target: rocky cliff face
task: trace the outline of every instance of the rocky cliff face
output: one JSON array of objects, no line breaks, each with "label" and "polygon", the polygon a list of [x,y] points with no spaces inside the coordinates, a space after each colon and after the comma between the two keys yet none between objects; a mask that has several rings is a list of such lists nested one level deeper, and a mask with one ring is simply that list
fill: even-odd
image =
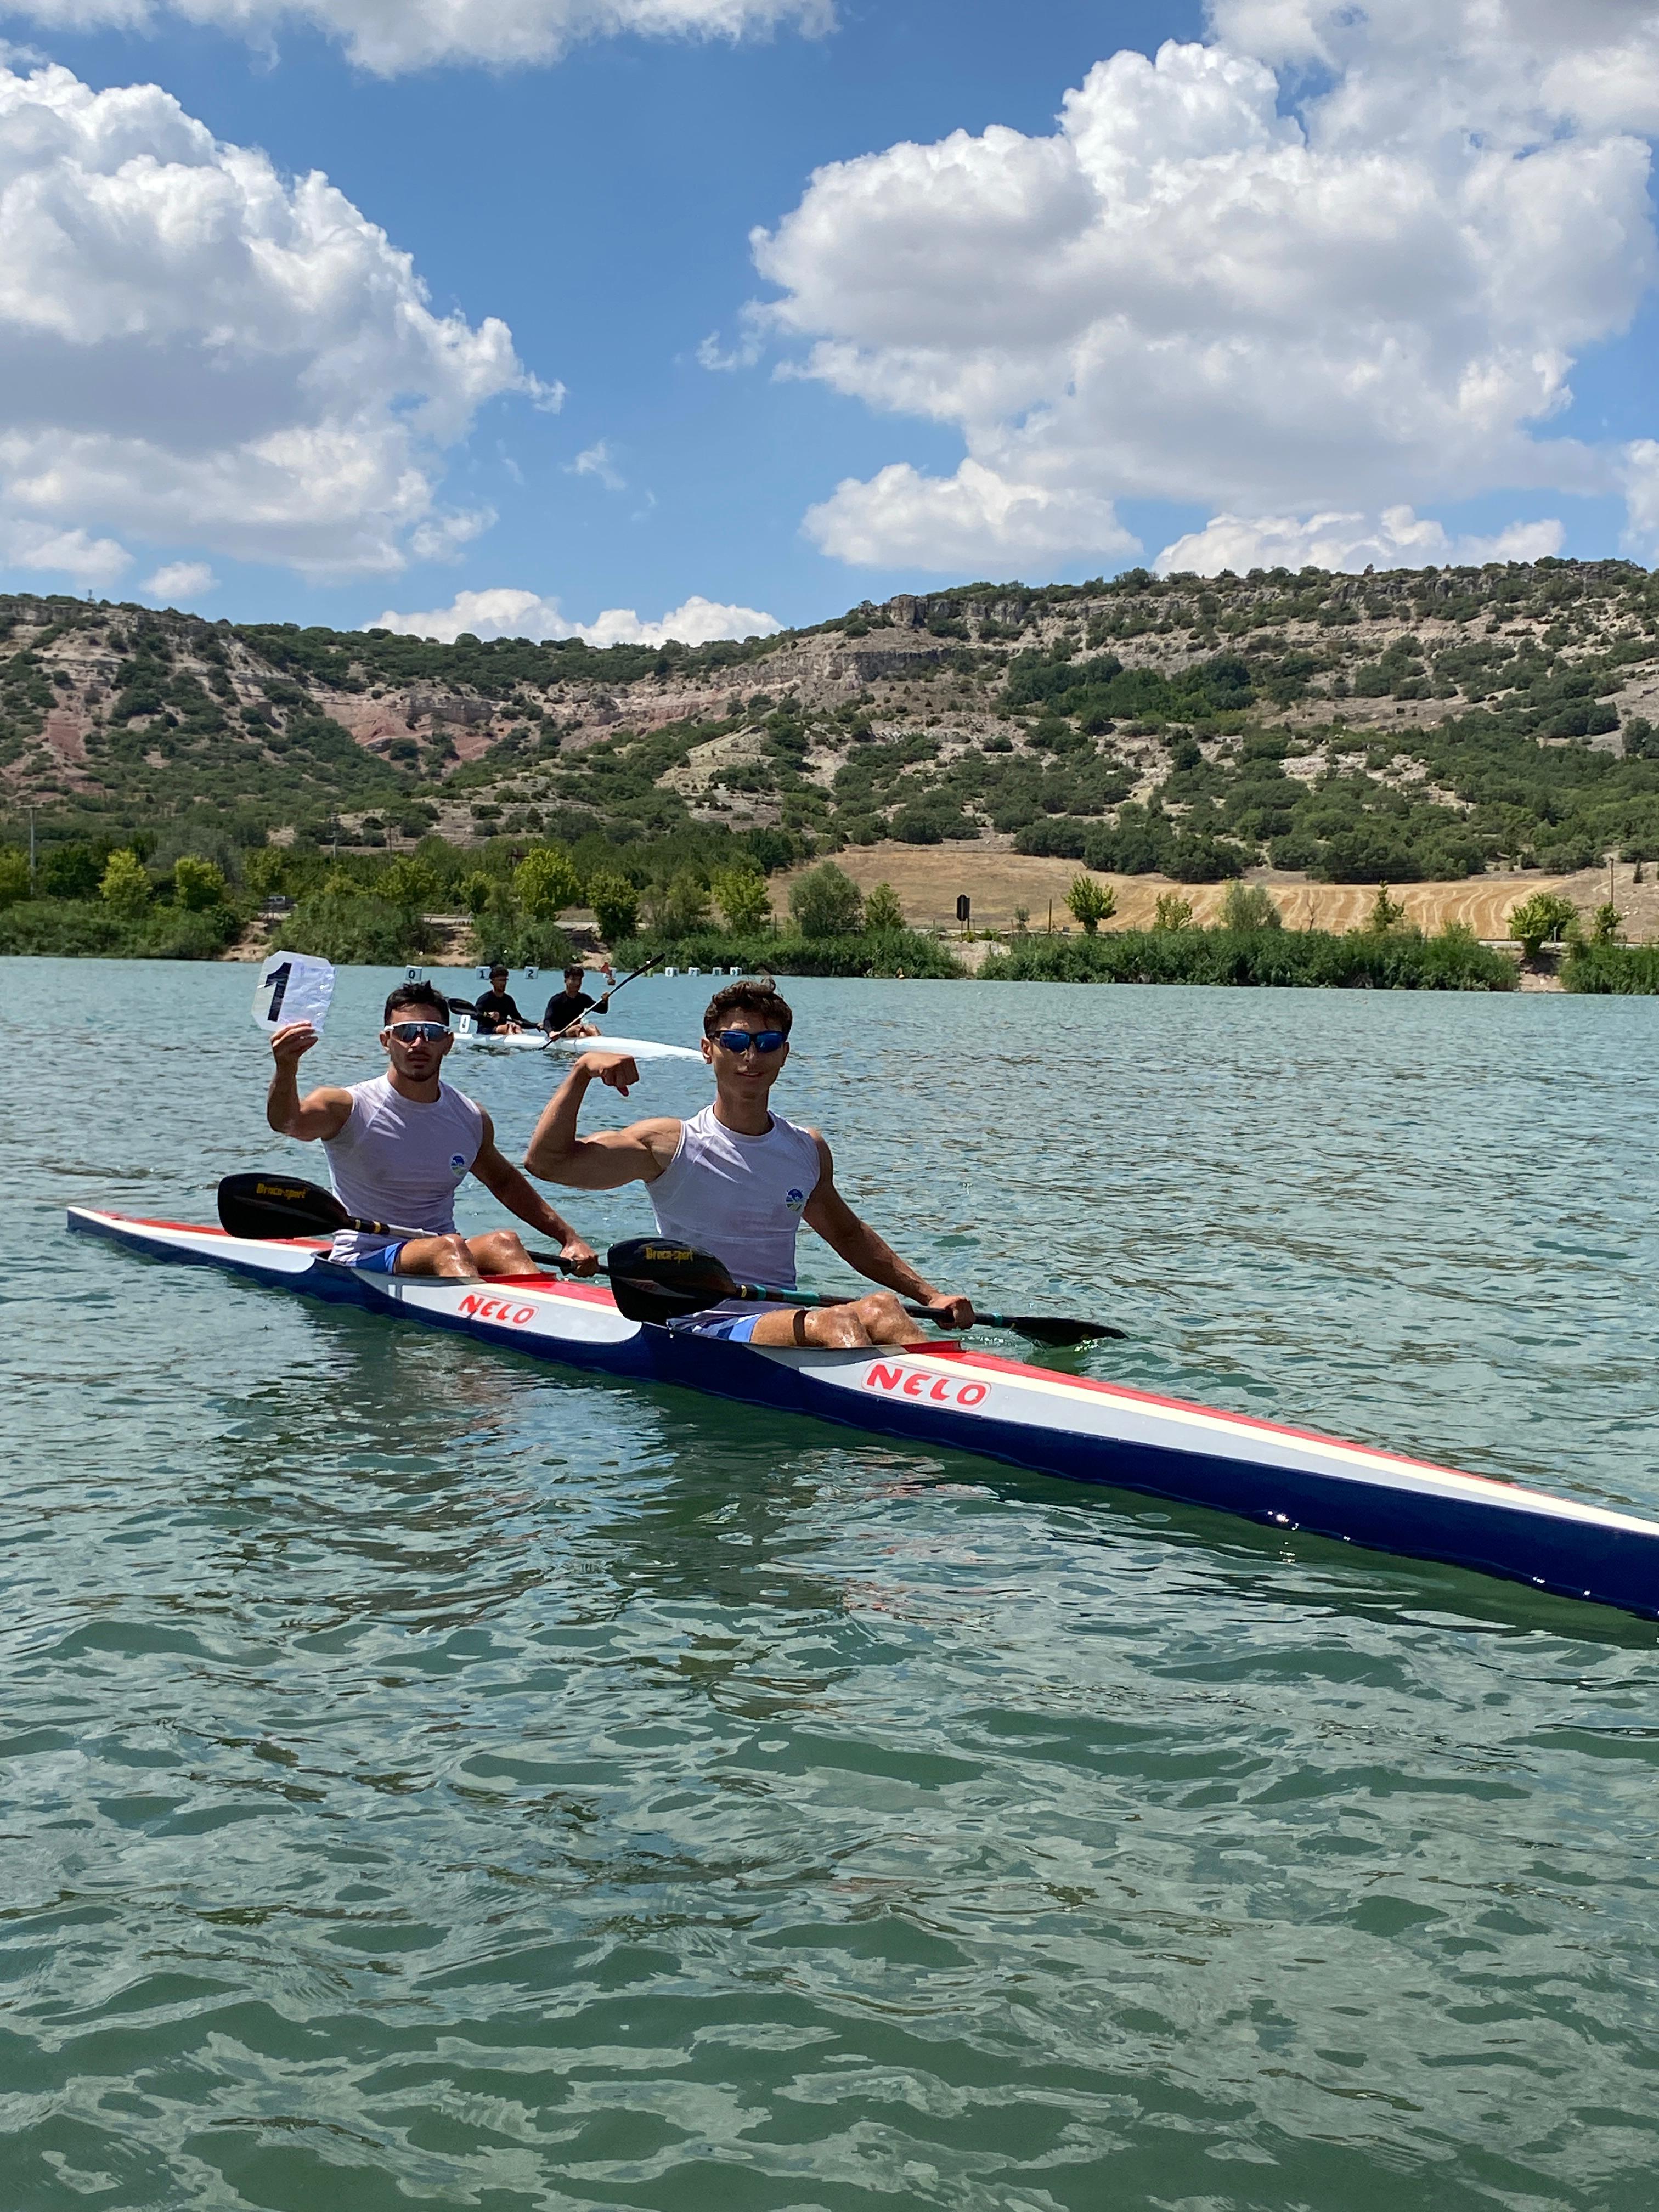
[{"label": "rocky cliff face", "polygon": [[698,651],[465,640],[447,647],[387,635],[222,623],[130,606],[21,596],[0,599],[0,836],[31,805],[108,827],[209,813],[248,842],[328,824],[349,843],[441,828],[449,835],[532,834],[573,810],[599,820],[623,801],[645,827],[684,818],[868,836],[960,793],[943,835],[1006,845],[1020,832],[983,794],[1027,768],[1032,809],[1116,822],[1123,804],[1153,801],[1198,760],[1223,766],[1253,730],[1284,733],[1286,777],[1309,783],[1340,765],[1452,811],[1467,805],[1423,755],[1424,735],[1486,720],[1538,746],[1614,757],[1644,749],[1659,712],[1659,591],[1632,564],[1551,562],[1353,577],[1283,570],[1222,578],[1129,576],[1080,586],[975,586],[861,605],[817,629]]}]

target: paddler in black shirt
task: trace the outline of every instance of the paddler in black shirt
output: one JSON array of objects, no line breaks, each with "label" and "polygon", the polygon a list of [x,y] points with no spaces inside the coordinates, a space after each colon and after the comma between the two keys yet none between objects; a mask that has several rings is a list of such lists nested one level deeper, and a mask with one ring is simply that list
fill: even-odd
[{"label": "paddler in black shirt", "polygon": [[608,994],[593,1002],[581,994],[586,969],[580,964],[573,964],[563,970],[563,991],[550,999],[540,1024],[551,1037],[568,1033],[581,1036],[596,1036],[600,1033],[587,1021],[587,1015],[608,1012],[610,1001]]},{"label": "paddler in black shirt", "polygon": [[506,990],[509,970],[502,964],[490,969],[489,990],[479,995],[474,1002],[474,1015],[480,1035],[514,1034],[528,1025],[514,1000]]}]

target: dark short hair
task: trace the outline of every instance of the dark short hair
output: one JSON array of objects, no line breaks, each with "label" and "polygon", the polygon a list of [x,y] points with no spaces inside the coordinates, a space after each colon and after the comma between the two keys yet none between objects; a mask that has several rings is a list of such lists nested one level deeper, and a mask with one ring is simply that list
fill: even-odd
[{"label": "dark short hair", "polygon": [[492,980],[495,975],[507,975],[510,972],[505,963],[497,963],[491,965],[488,973]]},{"label": "dark short hair", "polygon": [[704,1013],[703,1030],[705,1036],[715,1036],[730,1014],[743,1012],[758,1015],[787,1034],[793,1026],[793,1011],[778,992],[773,979],[766,975],[732,983],[715,993]]},{"label": "dark short hair", "polygon": [[565,966],[562,972],[563,979],[568,979],[574,975],[580,977],[584,977],[587,972],[584,964],[580,963],[573,963]]},{"label": "dark short hair", "polygon": [[448,1022],[452,1011],[447,997],[433,985],[423,982],[406,982],[395,988],[386,1000],[382,1025],[390,1025],[396,1013],[406,1009],[418,1006],[430,1008]]}]

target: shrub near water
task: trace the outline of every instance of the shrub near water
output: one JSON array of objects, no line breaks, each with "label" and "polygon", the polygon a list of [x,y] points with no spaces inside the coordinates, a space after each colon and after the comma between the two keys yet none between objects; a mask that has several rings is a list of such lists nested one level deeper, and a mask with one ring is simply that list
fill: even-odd
[{"label": "shrub near water", "polygon": [[1580,942],[1571,945],[1560,973],[1564,989],[1578,994],[1636,995],[1659,995],[1659,945],[1624,948],[1607,942]]},{"label": "shrub near water", "polygon": [[1008,952],[988,957],[980,973],[988,980],[1461,990],[1510,990],[1519,981],[1513,960],[1480,946],[1468,930],[1454,926],[1433,939],[1405,933],[1292,932],[1282,930],[1175,929],[1119,933],[1102,937],[1036,936],[1017,941]]},{"label": "shrub near water", "polygon": [[169,907],[153,907],[137,915],[123,913],[100,901],[47,900],[17,902],[0,910],[0,954],[30,957],[190,959],[213,959],[234,939],[240,927],[240,916],[226,907],[194,914]]},{"label": "shrub near water", "polygon": [[629,948],[631,964],[660,956],[682,967],[719,968],[736,966],[744,973],[765,972],[782,975],[955,979],[964,972],[945,943],[909,930],[866,931],[856,935],[811,938],[763,934],[748,937],[710,929],[682,939],[645,938]]}]

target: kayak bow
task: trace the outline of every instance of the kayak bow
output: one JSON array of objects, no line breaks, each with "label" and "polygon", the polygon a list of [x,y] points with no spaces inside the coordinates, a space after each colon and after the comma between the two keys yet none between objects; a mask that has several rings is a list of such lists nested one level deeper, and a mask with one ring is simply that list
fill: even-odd
[{"label": "kayak bow", "polygon": [[973,1452],[1040,1474],[1138,1491],[1411,1557],[1446,1563],[1649,1616],[1659,1616],[1659,1523],[1278,1424],[935,1343],[854,1351],[760,1347],[677,1332],[625,1319],[606,1289],[550,1276],[470,1282],[368,1273],[331,1262],[325,1244],[234,1238],[217,1228],[155,1221],[77,1206],[67,1225],[165,1261],[213,1267],[327,1301],[355,1304],[574,1367],[678,1385],[816,1417],[913,1443]]}]

